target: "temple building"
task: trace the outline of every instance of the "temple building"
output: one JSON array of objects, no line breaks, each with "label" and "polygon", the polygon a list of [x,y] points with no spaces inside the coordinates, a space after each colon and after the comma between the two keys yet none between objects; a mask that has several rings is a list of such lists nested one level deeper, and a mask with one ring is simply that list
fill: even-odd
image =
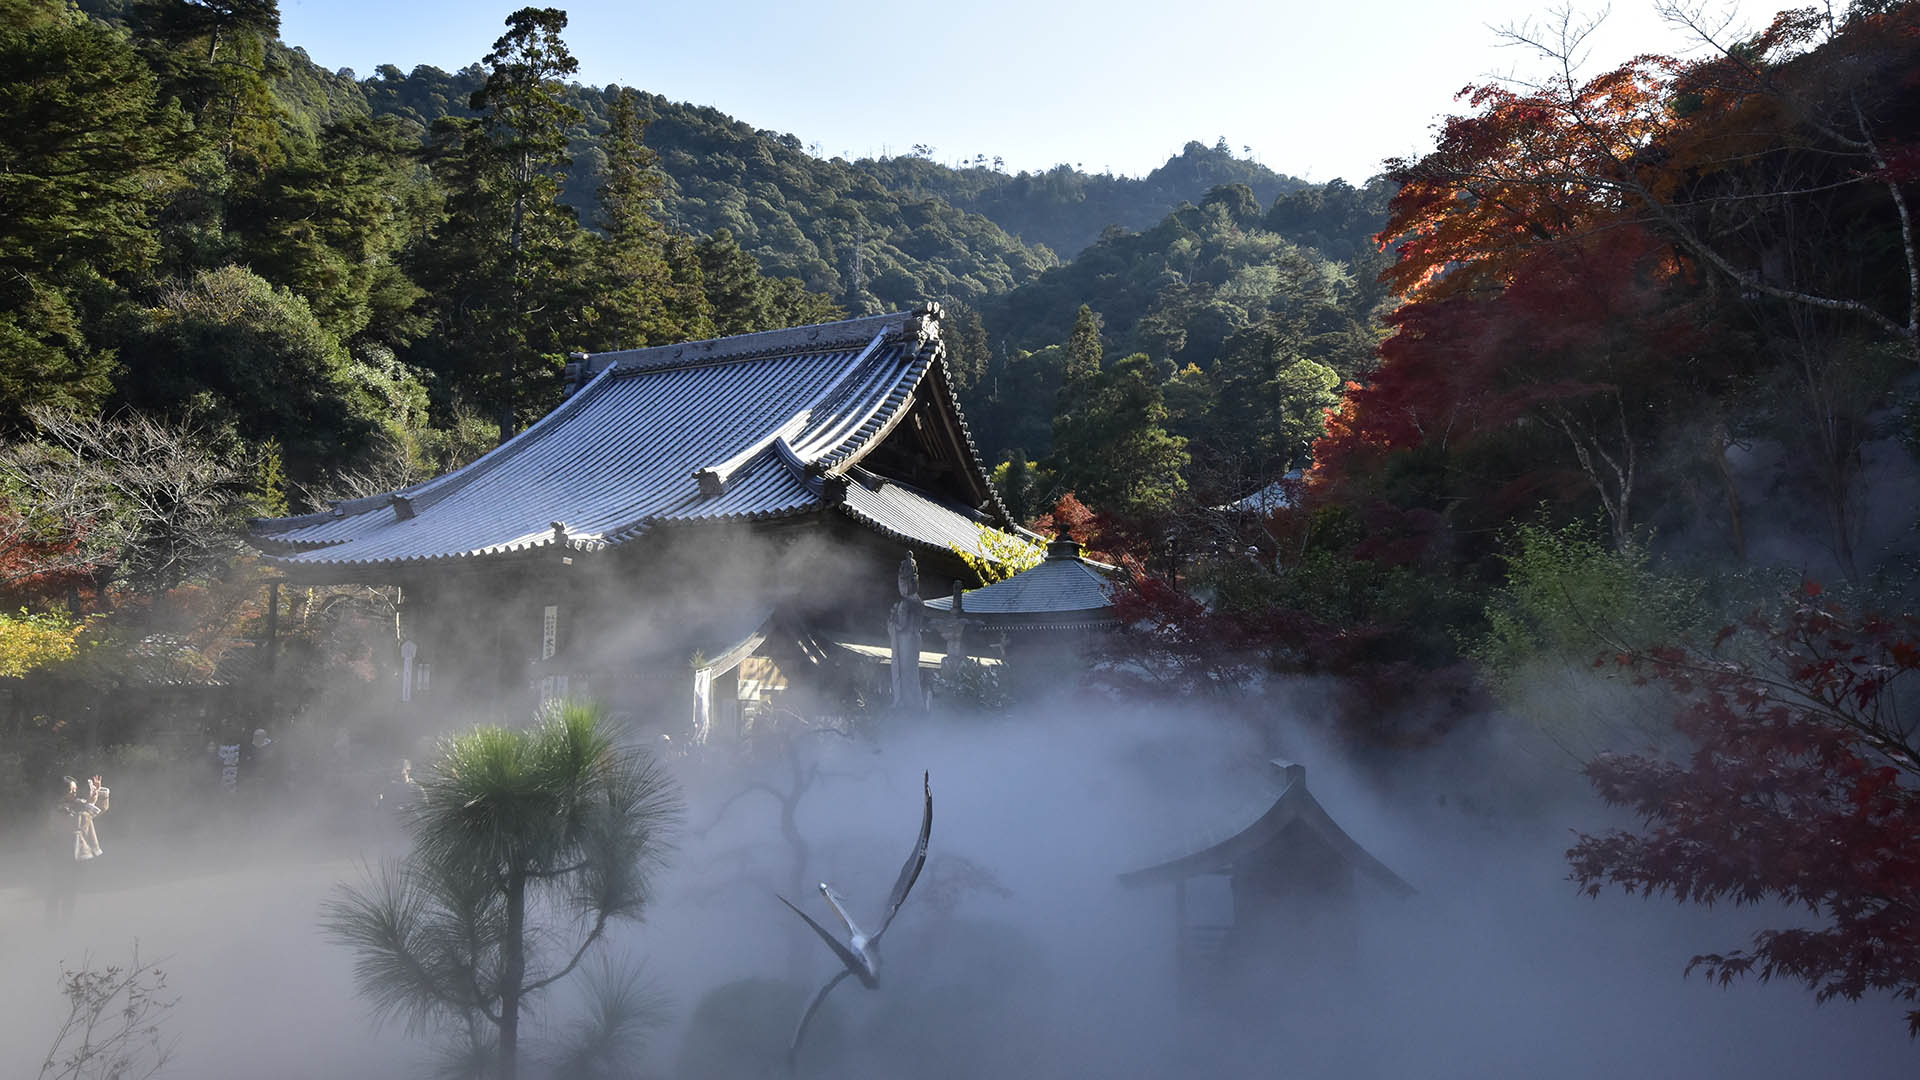
[{"label": "temple building", "polygon": [[291,582],[387,585],[402,589],[398,697],[485,715],[520,715],[544,696],[589,695],[636,719],[704,737],[749,722],[754,712],[788,705],[820,710],[863,692],[862,648],[885,644],[896,568],[910,554],[933,580],[979,581],[956,552],[993,560],[981,530],[1011,529],[963,421],[945,365],[937,304],[910,311],[678,345],[578,356],[568,365],[568,396],[554,411],[475,462],[424,483],[300,516],[255,520],[250,539]]}]

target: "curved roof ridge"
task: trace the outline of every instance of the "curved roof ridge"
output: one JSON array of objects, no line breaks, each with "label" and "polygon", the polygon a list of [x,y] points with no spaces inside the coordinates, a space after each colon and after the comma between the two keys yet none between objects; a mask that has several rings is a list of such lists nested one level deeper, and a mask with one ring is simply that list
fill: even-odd
[{"label": "curved roof ridge", "polygon": [[823,472],[843,471],[861,460],[890,433],[904,415],[941,344],[936,331],[922,338],[918,348],[911,353],[906,366],[885,398],[867,413],[850,433],[838,440],[838,444],[817,455],[812,454],[812,445],[807,448],[814,468]]},{"label": "curved roof ridge", "polygon": [[833,352],[874,338],[910,321],[917,311],[901,311],[879,315],[667,345],[576,355],[596,372],[615,369],[627,372],[652,371],[751,360],[764,356],[801,352]]}]

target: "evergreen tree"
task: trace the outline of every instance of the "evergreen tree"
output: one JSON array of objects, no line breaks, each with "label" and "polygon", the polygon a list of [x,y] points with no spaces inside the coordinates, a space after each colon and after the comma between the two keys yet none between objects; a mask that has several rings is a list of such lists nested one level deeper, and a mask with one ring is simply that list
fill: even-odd
[{"label": "evergreen tree", "polygon": [[1064,351],[1064,361],[1052,419],[1052,463],[1067,491],[1073,491],[1099,469],[1100,449],[1092,437],[1093,413],[1101,386],[1102,348],[1100,338],[1100,320],[1090,307],[1083,304],[1078,311]]},{"label": "evergreen tree", "polygon": [[754,257],[742,249],[731,233],[723,229],[697,244],[697,255],[706,294],[712,310],[715,334],[729,335],[825,321],[838,317],[840,312],[829,298],[808,291],[798,279],[765,277]]},{"label": "evergreen tree", "polygon": [[322,327],[302,297],[273,286],[245,268],[232,266],[198,273],[185,285],[165,291],[158,306],[145,313],[127,351],[137,361],[128,364],[122,378],[121,403],[166,416],[210,408],[204,419],[219,426],[229,426],[256,444],[274,440],[283,447],[288,475],[308,485],[356,468],[375,448],[372,440],[383,419],[384,408],[350,372],[348,356],[335,337]]},{"label": "evergreen tree", "polygon": [[1146,353],[1134,353],[1113,364],[1112,368],[1094,377],[1074,421],[1057,428],[1055,447],[1061,486],[1099,509],[1134,515],[1163,511],[1186,484],[1181,472],[1188,464],[1187,440],[1166,430],[1168,415],[1155,368]]},{"label": "evergreen tree", "polygon": [[415,277],[436,300],[436,339],[420,359],[449,375],[456,391],[471,394],[498,416],[503,440],[516,432],[523,417],[543,411],[556,388],[562,353],[577,346],[584,330],[573,318],[581,310],[580,273],[585,240],[573,209],[558,200],[570,161],[567,131],[582,121],[581,111],[566,102],[563,78],[578,68],[560,36],[568,21],[562,10],[528,7],[509,15],[507,29],[483,61],[488,76],[468,101],[476,119],[445,119],[435,126],[447,196],[448,218],[425,246]]},{"label": "evergreen tree", "polygon": [[328,125],[317,145],[296,147],[288,160],[270,173],[257,188],[236,201],[230,214],[247,265],[264,277],[303,296],[323,326],[344,343],[362,337],[389,345],[403,343],[423,330],[413,308],[423,294],[400,267],[398,257],[434,201],[424,182],[413,174],[419,146],[396,120],[353,117]]},{"label": "evergreen tree", "polygon": [[638,94],[629,89],[621,92],[610,109],[608,130],[600,142],[606,162],[599,203],[602,236],[597,246],[594,298],[595,340],[604,348],[627,348],[711,336],[713,328],[708,300],[686,245],[674,245],[656,215],[666,178],[657,168],[657,156],[643,144],[645,123],[638,111]]},{"label": "evergreen tree", "polygon": [[1101,321],[1088,305],[1082,304],[1078,309],[1073,327],[1066,346],[1066,365],[1063,378],[1067,386],[1088,384],[1097,376],[1102,364]]},{"label": "evergreen tree", "polygon": [[533,728],[482,727],[443,740],[440,759],[422,779],[418,808],[408,821],[413,844],[404,861],[386,866],[364,888],[345,887],[323,910],[328,934],[358,954],[357,981],[377,1013],[445,1024],[459,1033],[459,1058],[498,1080],[515,1080],[519,1072],[521,1019],[545,990],[570,975],[619,920],[639,920],[653,894],[652,881],[682,811],[670,778],[650,758],[619,746],[599,707],[560,702]]},{"label": "evergreen tree", "polygon": [[1033,516],[1033,507],[1030,499],[1033,475],[1027,456],[1023,450],[1016,448],[1010,452],[1008,459],[996,470],[994,476],[1000,497],[1010,516],[1016,523],[1024,523]]},{"label": "evergreen tree", "polygon": [[952,328],[943,335],[947,343],[947,364],[952,376],[956,391],[968,391],[985,376],[989,363],[990,349],[986,331],[979,312],[963,304],[954,304],[949,309],[948,325]]},{"label": "evergreen tree", "polygon": [[179,162],[188,182],[178,187],[161,220],[165,270],[178,276],[231,261],[238,255],[234,239],[229,235],[231,202],[251,190],[286,157],[288,135],[272,91],[270,49],[278,32],[279,18],[275,0],[139,0],[129,8],[128,21],[138,47],[159,82],[161,99],[178,105],[190,122],[190,142]]},{"label": "evergreen tree", "polygon": [[156,105],[156,81],[118,33],[72,13],[59,0],[5,0],[0,3],[0,404],[0,424],[15,427],[34,404],[93,407],[110,392],[114,353],[92,331],[156,257],[151,221],[162,193],[178,180],[168,160],[177,150],[177,120]]},{"label": "evergreen tree", "polygon": [[1178,428],[1202,446],[1210,466],[1235,478],[1240,488],[1270,483],[1292,469],[1306,466],[1312,442],[1323,433],[1325,412],[1339,403],[1340,374],[1321,358],[1331,358],[1324,334],[1316,334],[1314,321],[1277,311],[1260,325],[1232,335],[1211,376],[1217,393],[1210,409],[1184,418]]}]

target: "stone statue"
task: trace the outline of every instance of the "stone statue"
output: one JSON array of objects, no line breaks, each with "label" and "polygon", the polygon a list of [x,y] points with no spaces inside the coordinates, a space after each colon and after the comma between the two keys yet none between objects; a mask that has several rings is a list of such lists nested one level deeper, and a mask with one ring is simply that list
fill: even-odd
[{"label": "stone statue", "polygon": [[943,639],[944,656],[941,664],[942,672],[946,677],[955,677],[966,660],[964,641],[965,619],[963,593],[960,583],[953,580],[951,587],[952,606],[947,614],[930,619],[933,628]]},{"label": "stone statue", "polygon": [[893,605],[888,622],[891,648],[892,703],[895,709],[918,711],[925,706],[920,680],[919,663],[922,610],[918,594],[918,571],[910,551],[900,565],[898,579],[899,600]]}]

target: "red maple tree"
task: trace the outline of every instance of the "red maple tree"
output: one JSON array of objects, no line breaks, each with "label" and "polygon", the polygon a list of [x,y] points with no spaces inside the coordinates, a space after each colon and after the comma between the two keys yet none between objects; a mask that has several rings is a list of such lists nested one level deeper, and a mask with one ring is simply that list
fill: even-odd
[{"label": "red maple tree", "polygon": [[[1594,896],[1609,886],[1701,904],[1781,902],[1813,913],[1817,925],[1759,932],[1749,948],[1698,955],[1688,964],[1724,984],[1748,974],[1805,982],[1821,1001],[1884,992],[1904,1001],[1920,1000],[1920,748],[1916,742],[1912,676],[1920,667],[1920,621],[1847,610],[1808,584],[1773,619],[1754,618],[1723,631],[1713,653],[1673,649],[1609,660],[1674,691],[1681,703],[1674,724],[1692,748],[1680,758],[1652,753],[1603,755],[1587,765],[1587,775],[1606,802],[1635,809],[1646,822],[1641,830],[1581,836],[1568,853],[1574,881]],[[1907,1014],[1911,1033],[1920,1034],[1920,1008]],[[1756,639],[1737,660],[1725,654],[1748,639]]]}]

